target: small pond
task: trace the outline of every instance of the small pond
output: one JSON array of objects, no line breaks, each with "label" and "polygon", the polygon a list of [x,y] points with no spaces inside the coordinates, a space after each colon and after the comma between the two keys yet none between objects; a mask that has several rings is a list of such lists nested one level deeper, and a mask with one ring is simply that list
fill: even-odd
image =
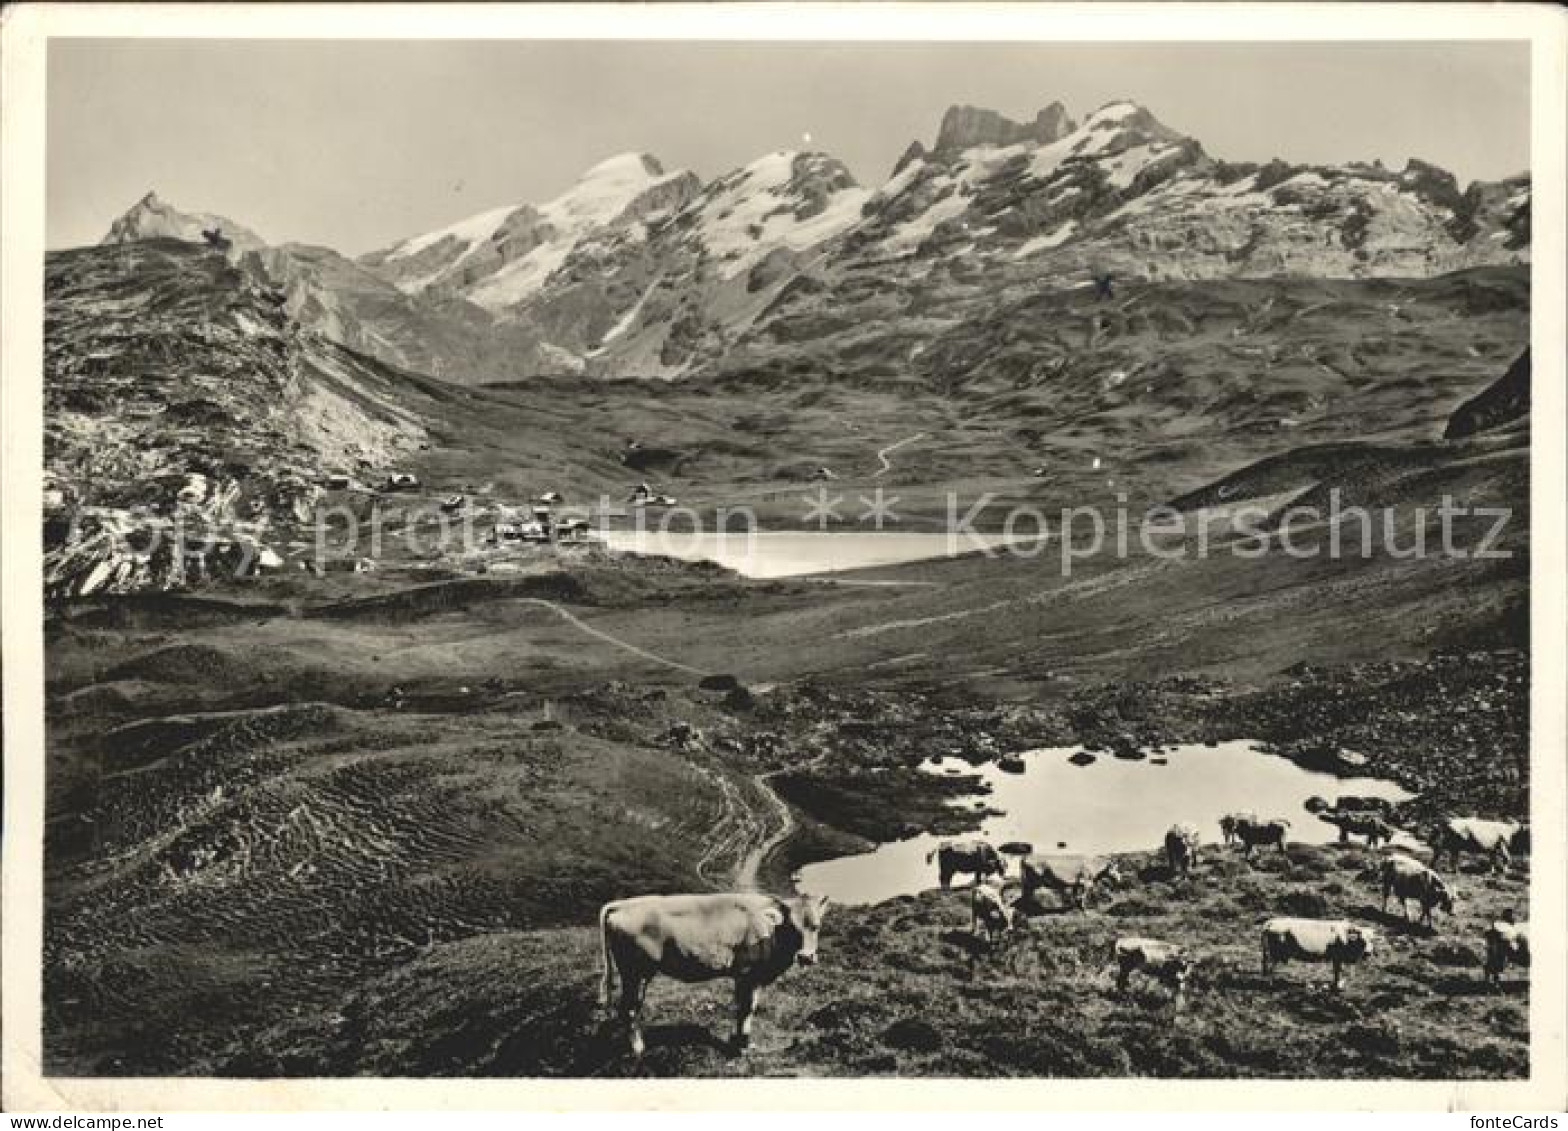
[{"label": "small pond", "polygon": [[[1376,778],[1344,778],[1305,769],[1286,758],[1262,753],[1253,742],[1235,741],[1212,746],[1183,746],[1134,762],[1100,754],[1087,766],[1069,761],[1078,748],[1041,749],[1023,754],[1024,773],[1008,773],[991,764],[977,768],[953,759],[925,763],[928,772],[977,774],[992,787],[989,793],[953,800],[954,805],[1003,811],[984,820],[977,834],[999,847],[1010,841],[1028,842],[1038,852],[1115,853],[1157,850],[1168,827],[1180,821],[1194,822],[1201,830],[1206,850],[1221,840],[1217,820],[1228,811],[1250,810],[1262,817],[1282,817],[1291,822],[1292,842],[1321,844],[1337,839],[1339,830],[1304,809],[1304,803],[1315,794],[1331,801],[1347,794],[1401,802],[1413,796],[1396,784]],[[798,888],[848,904],[869,904],[938,886],[935,865],[926,863],[926,854],[944,838],[926,835],[881,845],[873,851],[807,865],[795,875]],[[1395,844],[1414,845],[1404,836]]]}]

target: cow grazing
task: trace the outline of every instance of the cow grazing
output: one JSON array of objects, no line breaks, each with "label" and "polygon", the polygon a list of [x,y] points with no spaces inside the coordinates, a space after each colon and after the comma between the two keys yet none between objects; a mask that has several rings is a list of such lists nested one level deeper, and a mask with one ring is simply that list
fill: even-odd
[{"label": "cow grazing", "polygon": [[1485,948],[1484,969],[1487,983],[1494,987],[1499,986],[1502,974],[1509,965],[1527,968],[1531,965],[1527,922],[1494,921],[1485,932]]},{"label": "cow grazing", "polygon": [[1445,881],[1432,869],[1408,856],[1396,854],[1385,858],[1380,869],[1382,896],[1382,908],[1385,912],[1390,895],[1399,899],[1403,918],[1408,922],[1408,900],[1416,900],[1421,910],[1419,921],[1431,929],[1433,907],[1439,907],[1449,914],[1453,914],[1453,900]]},{"label": "cow grazing", "polygon": [[1189,823],[1180,823],[1171,827],[1164,835],[1164,850],[1168,866],[1173,876],[1177,874],[1186,875],[1199,863],[1200,834],[1196,826]]},{"label": "cow grazing", "polygon": [[1233,829],[1236,837],[1243,847],[1243,855],[1249,859],[1255,847],[1274,845],[1279,849],[1282,855],[1289,855],[1286,851],[1286,841],[1290,825],[1287,820],[1277,818],[1265,821],[1242,816],[1237,819]]},{"label": "cow grazing", "polygon": [[1525,825],[1516,821],[1500,821],[1471,817],[1449,819],[1437,830],[1433,839],[1435,845],[1433,865],[1440,864],[1445,854],[1452,856],[1453,865],[1457,869],[1462,853],[1470,852],[1489,857],[1495,870],[1501,870],[1511,861],[1513,845],[1526,846],[1529,833]]},{"label": "cow grazing", "polygon": [[1044,888],[1069,896],[1073,905],[1083,911],[1095,886],[1103,880],[1120,881],[1120,871],[1115,861],[1094,857],[1067,855],[1031,854],[1021,860],[1021,878],[1024,898],[1029,899],[1035,891]]},{"label": "cow grazing", "polygon": [[1374,951],[1375,933],[1369,928],[1359,927],[1346,920],[1325,920],[1305,918],[1278,917],[1267,920],[1262,929],[1262,972],[1265,977],[1271,975],[1275,967],[1291,960],[1332,963],[1333,988],[1338,991],[1342,986],[1342,967],[1361,962]]},{"label": "cow grazing", "polygon": [[986,840],[945,841],[926,855],[927,865],[934,860],[938,863],[940,884],[944,889],[949,887],[954,877],[960,873],[974,876],[974,883],[978,884],[991,874],[1003,878],[1006,874],[1006,862],[998,851]]},{"label": "cow grazing", "polygon": [[1192,964],[1181,947],[1163,941],[1140,937],[1121,937],[1114,943],[1114,954],[1117,966],[1117,990],[1125,993],[1131,975],[1138,970],[1173,990],[1177,1007],[1181,1007]]},{"label": "cow grazing", "polygon": [[1237,827],[1241,822],[1256,822],[1256,814],[1249,812],[1234,812],[1223,815],[1219,822],[1223,843],[1227,845],[1234,843],[1238,840]]},{"label": "cow grazing", "polygon": [[1016,924],[1013,908],[1007,903],[1002,886],[986,882],[977,885],[972,889],[971,900],[972,921],[971,932],[975,938],[984,937],[988,943],[994,942],[996,936],[1012,930]]},{"label": "cow grazing", "polygon": [[1352,835],[1365,837],[1368,847],[1375,847],[1380,843],[1387,844],[1391,842],[1395,831],[1382,817],[1372,812],[1361,810],[1339,811],[1330,810],[1318,814],[1319,819],[1337,827],[1339,831],[1339,841],[1346,844]]},{"label": "cow grazing", "polygon": [[617,974],[620,982],[619,1019],[628,1026],[632,1053],[640,1056],[645,1047],[639,1019],[647,984],[659,973],[688,983],[733,978],[736,1009],[734,1044],[740,1050],[749,1044],[752,1016],[761,989],[771,984],[793,965],[810,965],[816,962],[819,932],[828,903],[827,897],[802,896],[786,899],[759,893],[715,893],[688,895],[650,895],[614,901],[601,908],[600,920],[604,957],[604,1002],[609,1008]]}]

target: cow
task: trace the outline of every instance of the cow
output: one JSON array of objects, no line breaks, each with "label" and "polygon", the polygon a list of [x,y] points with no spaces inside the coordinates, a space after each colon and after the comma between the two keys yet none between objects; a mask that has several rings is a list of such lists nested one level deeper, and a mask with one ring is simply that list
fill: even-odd
[{"label": "cow", "polygon": [[1376,933],[1370,928],[1359,927],[1346,920],[1328,920],[1286,917],[1276,917],[1267,921],[1262,928],[1262,972],[1265,977],[1271,975],[1275,967],[1291,960],[1332,963],[1333,989],[1342,989],[1342,966],[1358,963],[1373,953]]},{"label": "cow", "polygon": [[1374,847],[1381,843],[1386,844],[1391,842],[1395,831],[1383,818],[1372,812],[1361,810],[1339,811],[1331,810],[1317,814],[1319,819],[1337,827],[1339,831],[1339,841],[1346,844],[1352,835],[1366,837],[1367,847]]},{"label": "cow", "polygon": [[1138,970],[1172,988],[1177,1009],[1182,1005],[1192,964],[1181,947],[1163,941],[1141,937],[1120,937],[1114,943],[1114,955],[1117,966],[1117,990],[1125,993],[1131,975]]},{"label": "cow", "polygon": [[1485,933],[1485,949],[1484,968],[1487,984],[1495,988],[1500,985],[1501,975],[1508,965],[1513,965],[1527,969],[1530,965],[1530,954],[1527,922],[1514,922],[1506,919],[1492,922]]},{"label": "cow", "polygon": [[1235,838],[1243,845],[1243,855],[1249,859],[1254,848],[1260,846],[1274,845],[1278,847],[1282,855],[1289,855],[1286,851],[1286,839],[1290,825],[1287,820],[1277,818],[1264,821],[1249,817],[1239,816],[1234,825]]},{"label": "cow", "polygon": [[927,854],[925,862],[929,865],[934,859],[938,864],[940,884],[945,889],[949,887],[955,875],[962,873],[973,875],[975,884],[979,884],[989,875],[1006,877],[1006,862],[997,850],[986,840],[969,840],[944,842]]},{"label": "cow", "polygon": [[1242,811],[1229,813],[1221,817],[1219,823],[1224,844],[1229,845],[1236,842],[1238,838],[1236,830],[1238,825],[1243,822],[1256,822],[1256,815],[1251,812]]},{"label": "cow", "polygon": [[733,1046],[740,1051],[749,1045],[752,1015],[761,989],[773,983],[793,965],[809,966],[816,962],[819,934],[829,899],[805,895],[785,899],[761,893],[725,893],[640,896],[606,903],[599,913],[604,963],[603,991],[605,1007],[609,1009],[618,974],[620,983],[619,1020],[628,1026],[631,1052],[639,1057],[645,1048],[639,1017],[648,983],[659,973],[690,983],[733,978],[736,1010]]},{"label": "cow", "polygon": [[1117,882],[1120,878],[1120,871],[1115,861],[1094,857],[1070,855],[1031,854],[1021,859],[1021,877],[1024,899],[1029,899],[1035,891],[1044,888],[1069,895],[1074,906],[1080,910],[1086,909],[1089,896],[1097,883],[1107,879]]},{"label": "cow", "polygon": [[1490,857],[1494,870],[1500,871],[1510,862],[1513,846],[1526,847],[1528,842],[1528,828],[1520,822],[1491,820],[1473,817],[1462,817],[1449,819],[1434,834],[1434,865],[1440,864],[1445,854],[1451,855],[1454,867],[1458,869],[1461,853],[1472,852]]},{"label": "cow", "polygon": [[1395,854],[1384,859],[1380,868],[1382,895],[1382,910],[1386,913],[1388,898],[1392,895],[1399,899],[1403,918],[1408,922],[1408,901],[1415,899],[1421,908],[1420,922],[1431,929],[1433,907],[1439,907],[1449,914],[1453,913],[1453,900],[1445,881],[1433,870],[1420,862],[1402,854]]},{"label": "cow", "polygon": [[988,943],[994,942],[995,936],[1012,930],[1015,925],[1014,911],[1006,901],[1003,886],[988,882],[974,885],[971,895],[971,906],[972,916],[971,933],[976,938],[983,936]]},{"label": "cow", "polygon": [[1179,823],[1171,827],[1164,835],[1164,850],[1168,866],[1172,875],[1180,874],[1185,875],[1190,873],[1191,869],[1199,863],[1200,834],[1196,826],[1189,823]]}]

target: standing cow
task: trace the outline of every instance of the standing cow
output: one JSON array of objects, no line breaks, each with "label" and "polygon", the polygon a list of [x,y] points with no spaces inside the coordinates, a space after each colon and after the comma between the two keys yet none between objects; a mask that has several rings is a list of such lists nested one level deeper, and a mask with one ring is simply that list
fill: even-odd
[{"label": "standing cow", "polygon": [[1078,855],[1031,854],[1023,858],[1021,864],[1021,879],[1024,899],[1029,899],[1036,890],[1048,888],[1057,893],[1067,895],[1078,910],[1085,910],[1091,893],[1096,885],[1105,880],[1120,881],[1120,871],[1114,860]]},{"label": "standing cow", "polygon": [[1140,971],[1173,989],[1175,1005],[1179,1010],[1183,1002],[1192,964],[1181,947],[1163,941],[1140,937],[1121,937],[1114,943],[1114,955],[1117,966],[1117,990],[1124,993],[1133,972]]},{"label": "standing cow", "polygon": [[1496,871],[1501,871],[1510,861],[1515,850],[1527,849],[1529,834],[1527,826],[1517,821],[1501,821],[1470,817],[1450,819],[1437,829],[1433,839],[1435,845],[1433,865],[1440,864],[1445,854],[1451,855],[1454,867],[1458,869],[1461,853],[1470,852],[1489,857]]},{"label": "standing cow", "polygon": [[1254,847],[1276,846],[1282,855],[1288,856],[1286,849],[1286,842],[1290,824],[1288,820],[1277,818],[1265,821],[1247,817],[1238,817],[1234,825],[1234,835],[1243,847],[1243,857],[1250,859]]},{"label": "standing cow", "polygon": [[973,887],[971,895],[971,910],[972,914],[971,935],[977,939],[983,936],[987,943],[993,943],[997,936],[1012,930],[1015,924],[1015,913],[1006,900],[1004,886],[987,881]]},{"label": "standing cow", "polygon": [[991,875],[1006,877],[1006,862],[999,852],[987,841],[980,839],[944,842],[927,854],[926,859],[928,865],[934,860],[938,863],[940,884],[944,889],[949,887],[955,875],[968,874],[974,876],[974,883],[978,884]]},{"label": "standing cow", "polygon": [[1197,827],[1190,823],[1179,823],[1174,825],[1165,833],[1163,846],[1168,866],[1172,875],[1187,875],[1199,862],[1200,833]]},{"label": "standing cow", "polygon": [[1352,835],[1366,837],[1367,847],[1375,847],[1380,843],[1387,844],[1391,842],[1395,831],[1382,817],[1375,813],[1364,811],[1330,811],[1318,814],[1320,819],[1338,828],[1340,843],[1347,843]]},{"label": "standing cow", "polygon": [[749,1045],[752,1015],[761,989],[771,984],[793,965],[812,965],[816,961],[819,931],[829,902],[826,897],[801,896],[785,899],[759,893],[717,893],[689,895],[648,895],[607,903],[599,913],[604,955],[604,1003],[609,1008],[617,973],[620,980],[619,1020],[628,1026],[631,1051],[640,1057],[645,1047],[639,1019],[647,984],[659,973],[687,983],[734,978],[736,1010],[734,1044],[738,1050]]},{"label": "standing cow", "polygon": [[1239,840],[1236,829],[1241,822],[1256,822],[1256,815],[1250,811],[1231,812],[1222,816],[1219,821],[1223,843],[1228,846]]},{"label": "standing cow", "polygon": [[1512,965],[1527,969],[1530,965],[1528,923],[1505,920],[1492,922],[1485,933],[1485,951],[1484,968],[1487,984],[1495,988],[1500,985],[1501,976],[1507,966]]},{"label": "standing cow", "polygon": [[1420,908],[1420,922],[1429,928],[1433,927],[1432,912],[1436,906],[1449,914],[1453,913],[1453,900],[1446,883],[1433,869],[1405,855],[1395,854],[1384,859],[1380,868],[1382,895],[1382,910],[1386,913],[1387,903],[1391,895],[1399,899],[1403,919],[1408,922],[1408,900],[1416,900]]},{"label": "standing cow", "polygon": [[1278,917],[1267,920],[1262,929],[1262,972],[1265,977],[1271,975],[1275,967],[1291,960],[1332,963],[1333,989],[1342,989],[1342,966],[1359,963],[1374,951],[1375,933],[1369,928],[1359,927],[1345,920],[1326,920],[1286,917]]}]

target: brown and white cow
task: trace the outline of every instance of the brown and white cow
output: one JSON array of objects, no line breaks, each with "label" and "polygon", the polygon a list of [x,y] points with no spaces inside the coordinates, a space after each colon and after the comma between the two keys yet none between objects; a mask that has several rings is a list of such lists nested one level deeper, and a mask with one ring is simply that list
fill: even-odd
[{"label": "brown and white cow", "polygon": [[1462,817],[1449,819],[1437,831],[1434,837],[1434,865],[1440,864],[1444,854],[1450,855],[1457,869],[1462,853],[1471,852],[1491,858],[1494,870],[1501,870],[1509,863],[1516,848],[1525,849],[1528,845],[1529,828],[1520,822],[1491,820],[1474,817]]},{"label": "brown and white cow", "polygon": [[1179,823],[1174,825],[1165,833],[1163,845],[1168,866],[1173,876],[1178,874],[1187,875],[1199,862],[1199,849],[1201,840],[1198,828],[1190,823]]},{"label": "brown and white cow", "polygon": [[650,895],[614,901],[601,908],[600,920],[604,957],[604,1003],[609,1008],[617,973],[620,981],[619,1020],[628,1026],[631,1051],[640,1056],[644,1048],[639,1016],[648,983],[659,973],[687,983],[733,978],[736,1009],[734,1045],[741,1050],[749,1043],[752,1016],[760,991],[794,965],[810,965],[816,962],[819,932],[828,903],[827,897],[800,896],[786,899],[760,893],[713,893],[678,895]]},{"label": "brown and white cow", "polygon": [[1486,952],[1484,962],[1484,969],[1487,983],[1494,987],[1499,986],[1502,974],[1509,964],[1528,969],[1530,965],[1530,956],[1528,923],[1501,920],[1492,922],[1485,933]]},{"label": "brown and white cow", "polygon": [[938,865],[941,887],[947,888],[957,874],[968,874],[974,876],[974,883],[979,885],[988,875],[1006,876],[1006,862],[999,852],[987,841],[979,839],[943,842],[926,855],[927,865],[935,860]]},{"label": "brown and white cow", "polygon": [[1453,900],[1446,883],[1438,873],[1420,862],[1401,854],[1393,854],[1384,859],[1379,870],[1382,892],[1382,910],[1386,912],[1387,903],[1391,895],[1400,901],[1402,916],[1408,922],[1408,901],[1416,900],[1420,908],[1420,922],[1431,928],[1433,909],[1439,907],[1449,914],[1453,913]]},{"label": "brown and white cow", "polygon": [[1347,843],[1353,835],[1365,837],[1368,847],[1374,847],[1381,843],[1386,844],[1391,842],[1395,831],[1381,816],[1373,812],[1356,810],[1344,811],[1329,810],[1318,814],[1319,819],[1338,828],[1340,843]]},{"label": "brown and white cow", "polygon": [[1342,988],[1342,967],[1360,962],[1373,952],[1376,935],[1371,928],[1357,926],[1346,920],[1328,920],[1288,917],[1276,917],[1267,921],[1262,928],[1262,974],[1268,977],[1277,966],[1289,961],[1328,962],[1332,964],[1334,990]]},{"label": "brown and white cow", "polygon": [[1035,891],[1045,888],[1068,896],[1077,909],[1084,910],[1095,886],[1103,880],[1120,881],[1120,871],[1115,861],[1097,857],[1077,855],[1031,854],[1021,859],[1021,879],[1024,899],[1029,899]]},{"label": "brown and white cow", "polygon": [[1139,971],[1172,988],[1178,1009],[1182,1004],[1192,964],[1181,947],[1164,941],[1141,937],[1121,937],[1114,943],[1114,955],[1117,966],[1117,990],[1125,992],[1132,973]]},{"label": "brown and white cow", "polygon": [[1015,924],[1015,916],[1012,907],[1007,903],[1003,886],[988,881],[977,885],[972,889],[971,900],[972,921],[971,932],[975,938],[984,937],[988,943],[994,942],[996,936],[1012,930]]},{"label": "brown and white cow", "polygon": [[1272,845],[1278,847],[1282,855],[1289,855],[1286,851],[1286,842],[1290,824],[1288,820],[1277,818],[1265,821],[1243,816],[1237,818],[1234,827],[1235,838],[1242,844],[1244,857],[1250,858],[1252,851],[1255,847]]}]

